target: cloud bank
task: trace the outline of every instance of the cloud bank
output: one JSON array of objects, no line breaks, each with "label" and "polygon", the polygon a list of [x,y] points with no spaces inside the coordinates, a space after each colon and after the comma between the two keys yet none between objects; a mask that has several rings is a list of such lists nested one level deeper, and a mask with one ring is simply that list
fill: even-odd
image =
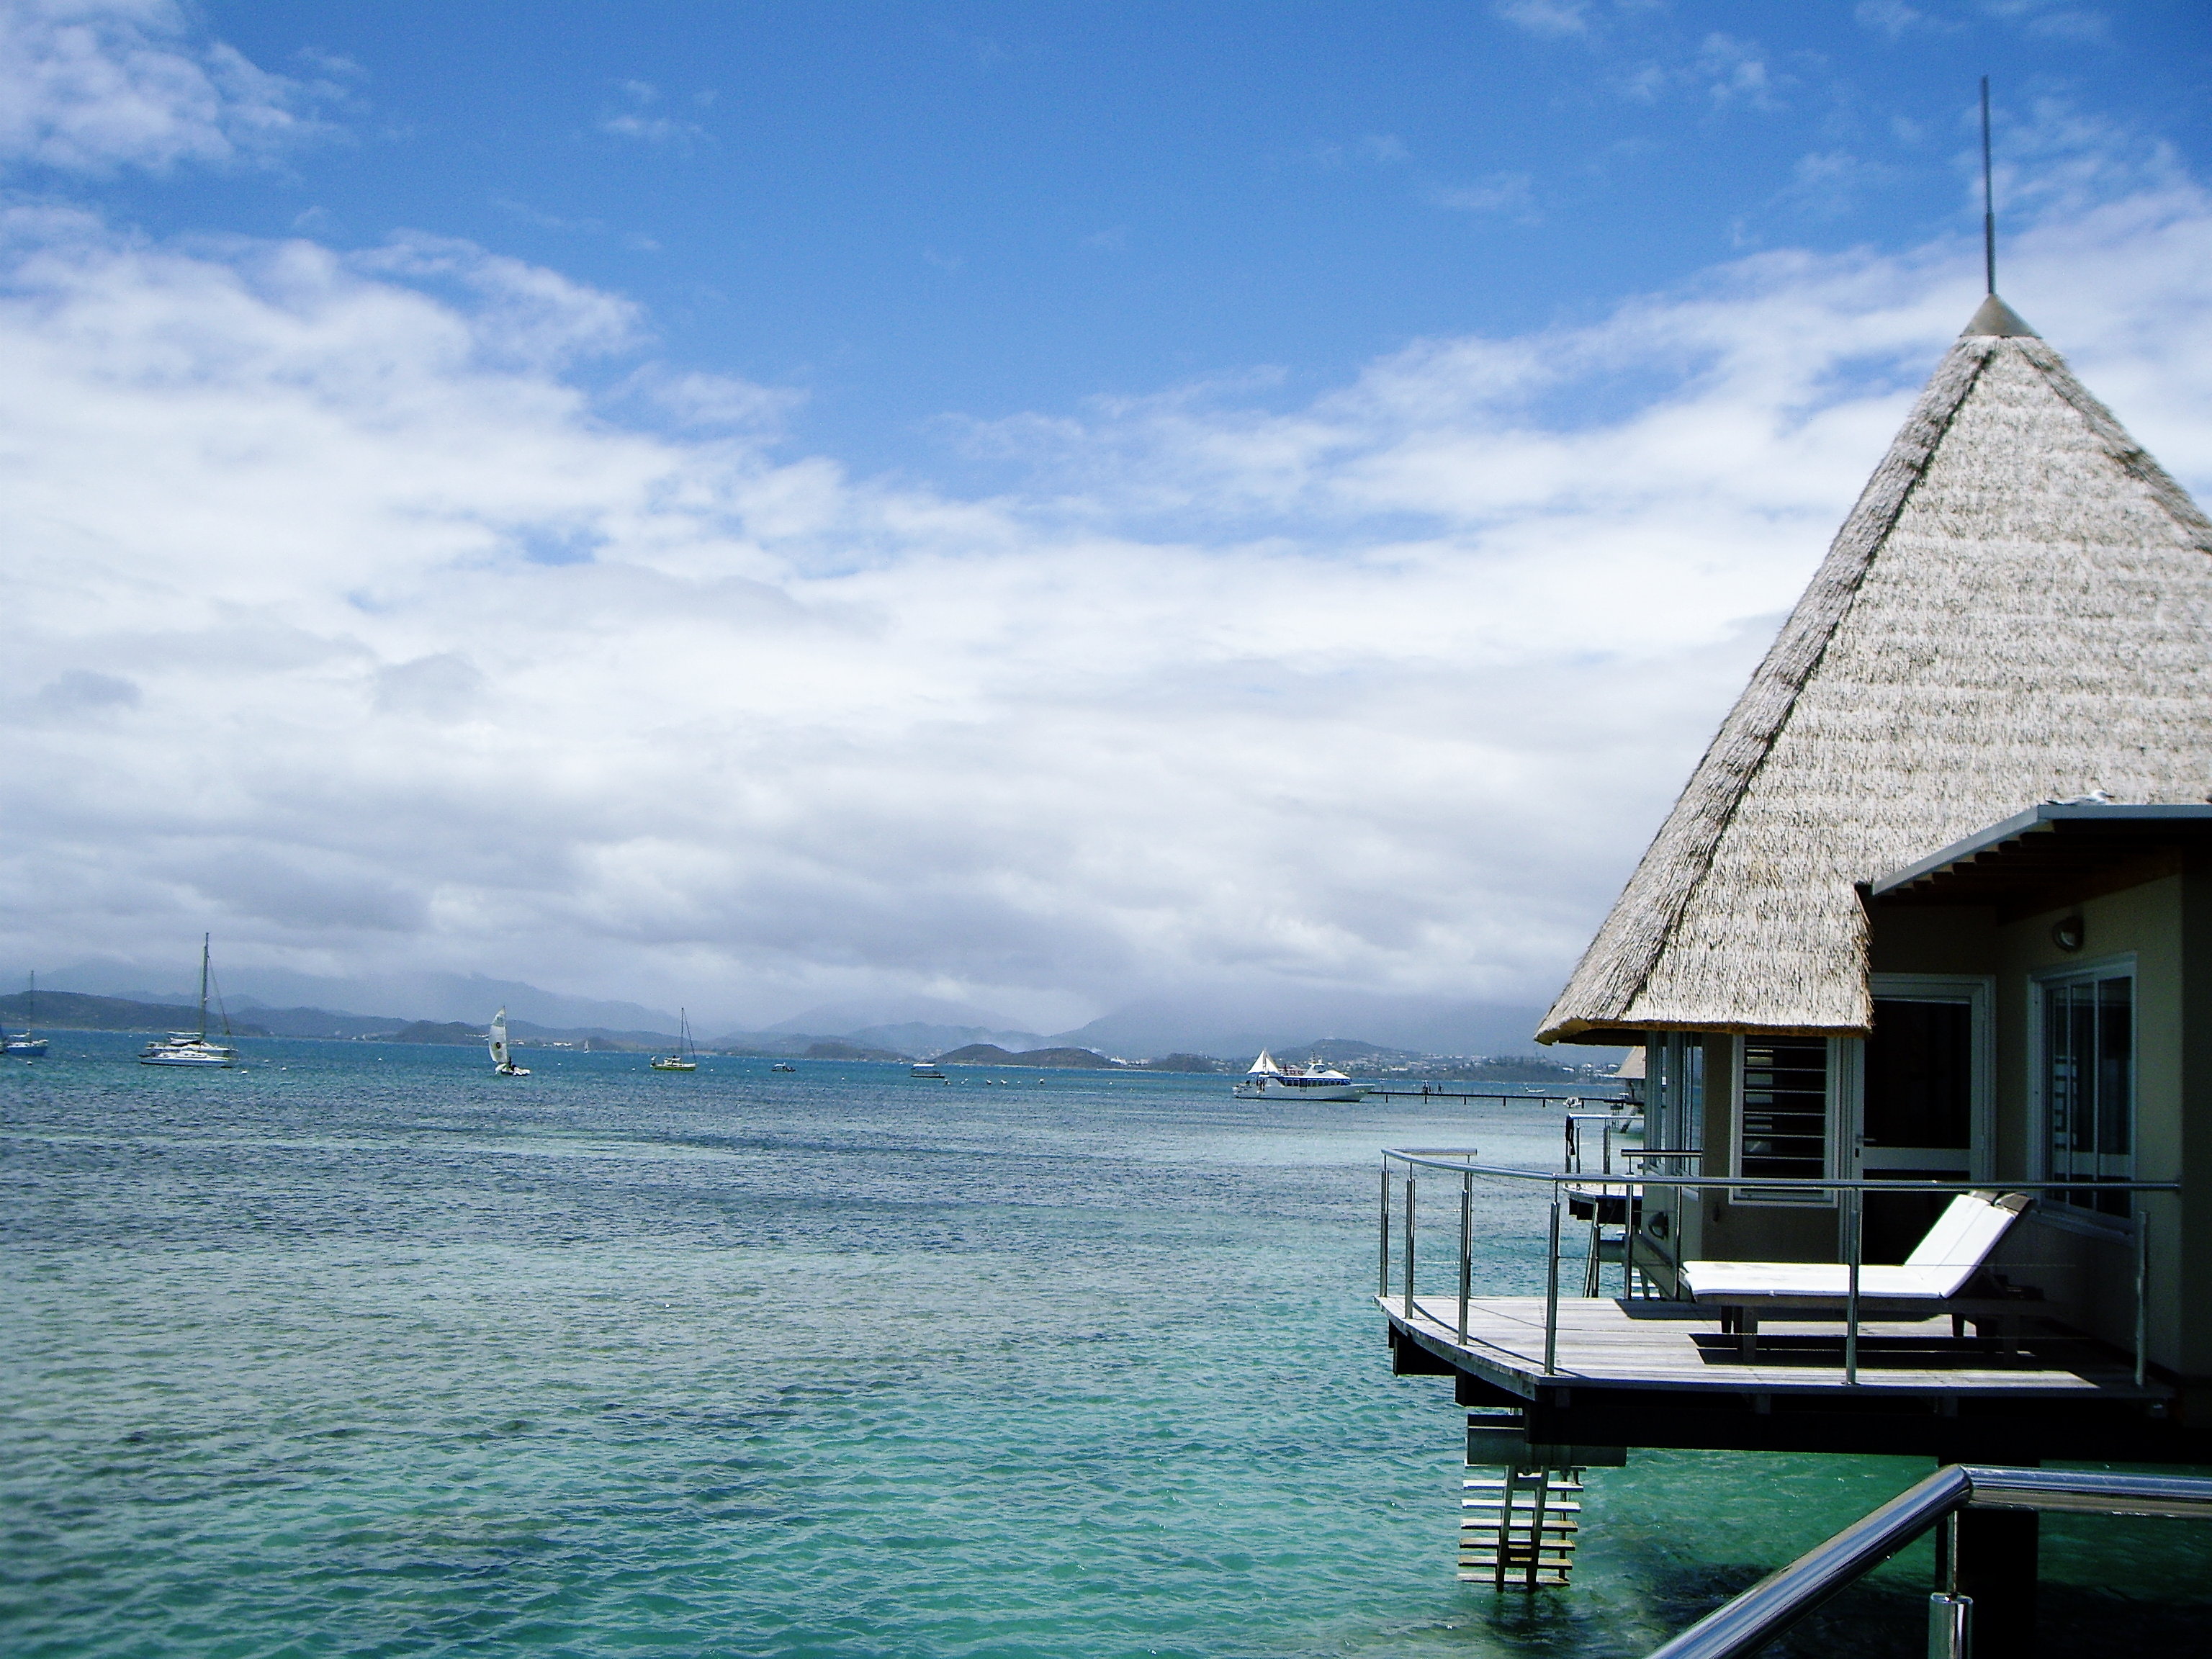
[{"label": "cloud bank", "polygon": [[[175,957],[211,929],[230,960],[320,974],[475,970],[690,1009],[710,1024],[759,1024],[823,1000],[898,994],[955,997],[1049,1031],[1161,989],[1363,993],[1540,1003],[1561,978],[1976,295],[1978,249],[1944,242],[1897,256],[1760,254],[1583,327],[1421,341],[1301,408],[1265,409],[1247,387],[1206,386],[951,431],[1021,483],[988,498],[865,477],[778,442],[782,394],[653,361],[650,321],[625,300],[473,246],[411,234],[354,255],[303,240],[155,240],[82,208],[18,204],[0,220],[0,473],[9,498],[10,830],[0,855],[9,953],[26,964]],[[2010,252],[2007,291],[2171,467],[2198,489],[2212,476],[2212,202],[2184,178],[2057,209]],[[227,93],[199,53],[216,111],[194,127],[198,82],[169,102],[174,132],[228,133],[252,91]],[[201,153],[146,122],[84,155],[152,166]],[[9,131],[95,130],[55,114]]]}]

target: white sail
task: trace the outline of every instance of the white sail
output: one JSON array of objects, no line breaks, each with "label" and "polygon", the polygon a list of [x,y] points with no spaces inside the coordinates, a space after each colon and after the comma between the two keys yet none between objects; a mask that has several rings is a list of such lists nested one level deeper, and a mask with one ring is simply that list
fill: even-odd
[{"label": "white sail", "polygon": [[1264,1047],[1248,1073],[1248,1076],[1280,1075],[1283,1069]]},{"label": "white sail", "polygon": [[501,1006],[490,1026],[489,1035],[489,1053],[496,1068],[504,1069],[512,1064],[509,1050],[506,1010]]}]

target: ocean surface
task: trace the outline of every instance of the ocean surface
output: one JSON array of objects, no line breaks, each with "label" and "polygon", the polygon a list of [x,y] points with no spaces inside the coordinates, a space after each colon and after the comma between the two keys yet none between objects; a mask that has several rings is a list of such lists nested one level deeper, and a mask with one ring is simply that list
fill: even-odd
[{"label": "ocean surface", "polygon": [[[1383,1145],[1476,1145],[1501,1162],[1555,1163],[1557,1108],[1395,1100],[1289,1108],[1233,1099],[1225,1079],[957,1069],[948,1085],[909,1079],[902,1066],[708,1059],[692,1076],[650,1073],[640,1056],[525,1051],[531,1079],[497,1079],[477,1049],[254,1041],[236,1073],[140,1068],[135,1037],[57,1032],[49,1060],[0,1068],[6,1292],[0,1310],[0,1654],[30,1656],[775,1655],[793,1659],[1641,1655],[1717,1601],[1929,1472],[1917,1461],[1637,1452],[1626,1469],[1592,1472],[1572,1589],[1507,1597],[1454,1582],[1462,1419],[1441,1379],[1392,1377],[1374,1290],[1376,1155]],[[2044,1608],[2066,1650],[2204,1652],[2212,1616],[2212,1526],[2046,1521]],[[1920,1652],[1928,1561],[1916,1550],[1830,1608],[1788,1651]],[[1530,1275],[1535,1218],[1487,1215],[1483,1271],[1498,1285]]]}]

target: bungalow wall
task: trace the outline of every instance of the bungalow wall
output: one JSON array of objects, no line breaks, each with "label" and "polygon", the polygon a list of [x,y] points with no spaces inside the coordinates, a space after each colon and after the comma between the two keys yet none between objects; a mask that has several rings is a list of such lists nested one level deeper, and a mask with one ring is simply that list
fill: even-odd
[{"label": "bungalow wall", "polygon": [[[2082,890],[2116,878],[2029,900],[2035,909],[1878,904],[1873,912],[1870,965],[1875,973],[1981,974],[1994,976],[1995,1110],[1990,1166],[1997,1181],[2049,1179],[2037,1022],[2038,976],[2106,965],[2130,967],[2134,978],[2135,1179],[2185,1180],[2203,1193],[2212,1170],[2208,1019],[2212,1006],[2212,874],[2177,872],[2139,879],[2112,891]],[[2056,1204],[2033,1210],[1998,1251],[1997,1265],[2016,1279],[2040,1285],[2071,1322],[2124,1348],[2134,1344],[2134,1244],[2120,1227]],[[2150,1218],[2150,1354],[2154,1363],[2188,1377],[2212,1376],[2212,1329],[2203,1312],[2212,1292],[2208,1205],[2194,1192],[2179,1200],[2151,1194],[2137,1201]],[[2057,924],[2079,917],[2081,945],[2069,951],[2057,941]]]}]

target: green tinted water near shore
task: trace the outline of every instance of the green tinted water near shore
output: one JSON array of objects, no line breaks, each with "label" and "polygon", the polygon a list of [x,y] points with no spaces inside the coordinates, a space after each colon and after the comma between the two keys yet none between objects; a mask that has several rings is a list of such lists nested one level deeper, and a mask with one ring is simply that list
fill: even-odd
[{"label": "green tinted water near shore", "polygon": [[[531,1079],[495,1080],[475,1051],[268,1042],[240,1073],[178,1073],[135,1066],[131,1039],[59,1033],[52,1059],[0,1073],[8,1246],[0,1471],[9,1514],[0,1648],[11,1656],[482,1655],[1109,1656],[1641,1654],[1710,1605],[1926,1473],[1912,1461],[1640,1453],[1628,1469],[1594,1473],[1574,1589],[1505,1600],[1453,1582],[1460,1417],[1435,1379],[1394,1379],[1371,1304],[1373,1156],[1383,1144],[1465,1142],[1516,1163],[1554,1156],[1555,1113],[1394,1101],[1298,1109],[1232,1100],[1223,1079],[1007,1073],[1009,1085],[917,1083],[896,1067],[708,1060],[695,1076],[651,1074],[638,1056],[530,1054]],[[2212,1542],[2175,1523],[2066,1523],[2045,1553],[2055,1619],[2196,1620]],[[1861,1651],[1914,1651],[1925,1564],[1907,1557],[1799,1641],[1808,1653],[1848,1628]],[[1499,1240],[1495,1270],[1523,1271],[1522,1244]]]}]

